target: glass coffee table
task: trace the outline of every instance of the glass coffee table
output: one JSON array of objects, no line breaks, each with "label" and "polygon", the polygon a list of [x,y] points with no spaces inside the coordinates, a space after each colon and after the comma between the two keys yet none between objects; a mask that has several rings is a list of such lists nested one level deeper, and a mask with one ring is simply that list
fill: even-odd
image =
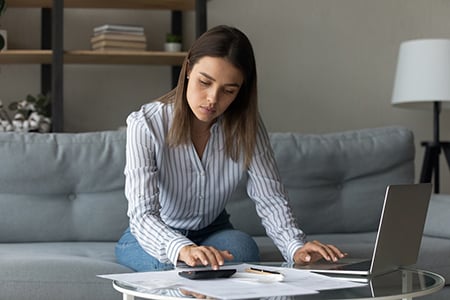
[{"label": "glass coffee table", "polygon": [[[317,294],[312,294],[297,296],[282,296],[274,298],[265,298],[263,299],[292,300],[310,300],[349,299],[376,299],[380,300],[403,299],[411,299],[434,293],[443,288],[445,281],[443,277],[437,274],[427,271],[410,268],[404,268],[397,271],[375,277],[368,281],[366,285],[359,287],[327,290],[321,291]],[[204,295],[193,294],[189,295],[189,292],[181,290],[178,288],[148,289],[132,287],[118,281],[113,281],[113,287],[122,294],[124,300],[132,300],[136,297],[144,299],[157,299],[166,300],[173,299],[177,300],[182,299],[209,298]]]}]

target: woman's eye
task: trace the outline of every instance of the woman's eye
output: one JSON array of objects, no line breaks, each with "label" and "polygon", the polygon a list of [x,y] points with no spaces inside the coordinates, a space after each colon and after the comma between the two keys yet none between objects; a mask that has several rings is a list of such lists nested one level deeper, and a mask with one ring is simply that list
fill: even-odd
[{"label": "woman's eye", "polygon": [[209,82],[208,81],[200,80],[199,79],[200,84],[204,86],[208,86],[209,84]]},{"label": "woman's eye", "polygon": [[233,90],[224,89],[226,90],[224,90],[225,94],[230,94],[231,95],[235,93],[235,92],[234,88]]}]

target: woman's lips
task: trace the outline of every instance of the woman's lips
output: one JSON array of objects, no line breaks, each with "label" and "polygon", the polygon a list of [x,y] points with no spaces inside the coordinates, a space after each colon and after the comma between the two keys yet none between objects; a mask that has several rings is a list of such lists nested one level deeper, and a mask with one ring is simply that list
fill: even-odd
[{"label": "woman's lips", "polygon": [[206,113],[211,114],[213,114],[217,111],[212,107],[206,107],[202,106],[199,108],[202,108],[200,109]]}]

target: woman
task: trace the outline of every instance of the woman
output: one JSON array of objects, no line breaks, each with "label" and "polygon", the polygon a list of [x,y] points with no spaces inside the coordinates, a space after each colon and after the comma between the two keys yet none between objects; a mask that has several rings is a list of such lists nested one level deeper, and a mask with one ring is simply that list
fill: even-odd
[{"label": "woman", "polygon": [[259,260],[258,246],[249,235],[234,229],[225,210],[226,204],[245,171],[249,177],[247,188],[268,235],[272,238],[286,260],[298,263],[307,263],[322,258],[335,261],[345,255],[333,245],[325,245],[317,241],[306,242],[304,234],[297,226],[288,204],[288,198],[280,179],[267,133],[258,113],[257,102],[256,66],[252,47],[247,37],[238,29],[226,26],[218,26],[204,33],[192,46],[183,64],[177,87],[167,94],[130,115],[127,120],[126,182],[125,191],[129,204],[128,212],[130,227],[117,244],[116,255],[119,262],[137,271],[170,269],[180,261],[190,266],[208,265],[217,270],[225,261],[254,262]]}]

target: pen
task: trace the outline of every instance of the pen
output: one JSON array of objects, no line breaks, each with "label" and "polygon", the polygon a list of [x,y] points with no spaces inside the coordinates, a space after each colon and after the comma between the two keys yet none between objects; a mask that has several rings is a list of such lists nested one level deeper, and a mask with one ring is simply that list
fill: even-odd
[{"label": "pen", "polygon": [[273,274],[277,275],[281,275],[281,273],[274,271],[267,270],[255,268],[252,267],[247,269],[244,271],[251,273],[264,274],[269,275],[273,275]]}]

